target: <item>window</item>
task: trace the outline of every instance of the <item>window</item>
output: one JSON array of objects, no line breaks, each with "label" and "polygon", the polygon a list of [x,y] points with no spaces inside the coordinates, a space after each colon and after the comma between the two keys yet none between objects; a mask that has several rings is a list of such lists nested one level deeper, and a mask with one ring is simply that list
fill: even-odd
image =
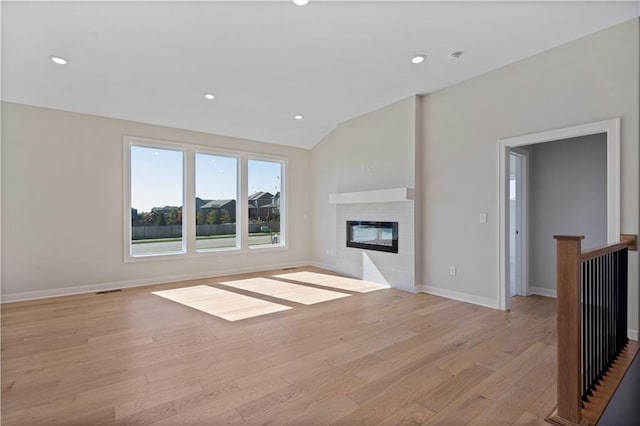
[{"label": "window", "polygon": [[248,160],[248,215],[249,227],[248,246],[270,246],[283,244],[282,214],[282,176],[283,164],[277,161],[257,160]]},{"label": "window", "polygon": [[200,251],[237,247],[238,243],[236,222],[238,185],[237,174],[237,158],[199,153],[195,153],[195,185],[196,195],[195,204],[196,226],[196,249]]},{"label": "window", "polygon": [[124,137],[125,192],[124,262],[151,260],[166,257],[191,257],[223,254],[227,252],[247,252],[251,249],[286,247],[285,230],[286,200],[286,159],[281,157],[256,157],[246,152],[222,150],[172,142],[155,141],[134,137]]},{"label": "window", "polygon": [[184,194],[183,180],[184,172],[184,157],[183,152],[169,149],[140,146],[131,146],[130,156],[131,196],[130,202],[131,214],[130,256],[143,256],[163,254],[184,253],[185,247],[183,236],[183,224],[182,217]]}]

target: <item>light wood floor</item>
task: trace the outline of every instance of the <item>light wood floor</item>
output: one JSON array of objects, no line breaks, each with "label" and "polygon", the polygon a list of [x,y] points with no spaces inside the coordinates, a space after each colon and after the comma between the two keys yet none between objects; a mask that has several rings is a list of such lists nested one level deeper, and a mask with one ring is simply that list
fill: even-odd
[{"label": "light wood floor", "polygon": [[[555,300],[535,296],[515,299],[512,312],[503,312],[424,294],[415,295],[391,289],[363,293],[351,292],[351,296],[308,306],[224,286],[218,282],[258,276],[270,278],[282,271],[123,290],[117,293],[83,295],[2,305],[2,425],[57,424],[91,425],[118,424],[216,425],[221,424],[354,424],[540,424],[555,405]],[[293,307],[292,309],[242,321],[229,322],[150,294],[154,291],[205,284]],[[324,272],[313,267],[304,270]]]}]

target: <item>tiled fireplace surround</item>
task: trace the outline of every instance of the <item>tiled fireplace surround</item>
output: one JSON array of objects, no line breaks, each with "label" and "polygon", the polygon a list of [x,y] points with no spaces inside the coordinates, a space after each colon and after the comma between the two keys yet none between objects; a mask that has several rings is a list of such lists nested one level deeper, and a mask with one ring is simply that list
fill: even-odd
[{"label": "tiled fireplace surround", "polygon": [[[416,292],[415,285],[415,243],[414,200],[401,201],[337,204],[336,271],[350,276],[388,285],[398,289],[410,292]],[[398,254],[354,248],[346,246],[346,224],[348,220],[359,221],[375,221],[398,222]]]}]

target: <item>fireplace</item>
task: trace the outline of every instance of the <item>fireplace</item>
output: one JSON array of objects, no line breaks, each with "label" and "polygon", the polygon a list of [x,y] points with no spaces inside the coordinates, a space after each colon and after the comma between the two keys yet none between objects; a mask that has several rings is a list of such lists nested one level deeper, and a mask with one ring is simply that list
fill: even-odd
[{"label": "fireplace", "polygon": [[395,253],[398,253],[398,222],[357,221],[347,221],[346,246],[356,248]]}]

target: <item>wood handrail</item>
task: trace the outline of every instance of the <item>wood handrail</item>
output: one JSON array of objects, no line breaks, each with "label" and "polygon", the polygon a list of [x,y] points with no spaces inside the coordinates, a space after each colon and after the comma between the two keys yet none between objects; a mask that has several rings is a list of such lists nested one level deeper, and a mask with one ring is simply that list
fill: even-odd
[{"label": "wood handrail", "polygon": [[625,248],[631,249],[635,246],[637,237],[634,234],[633,238],[623,239],[621,235],[621,241],[614,243],[597,247],[592,248],[582,252],[581,255],[581,261],[585,262],[592,259],[621,250]]}]

